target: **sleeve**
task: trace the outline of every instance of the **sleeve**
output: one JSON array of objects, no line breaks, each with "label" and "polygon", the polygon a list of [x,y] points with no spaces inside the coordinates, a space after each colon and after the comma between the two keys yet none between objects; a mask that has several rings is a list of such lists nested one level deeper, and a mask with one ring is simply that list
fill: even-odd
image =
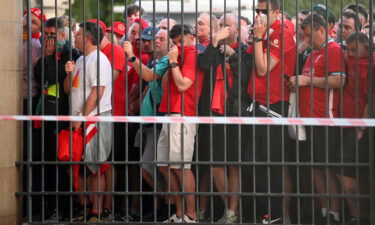
[{"label": "sleeve", "polygon": [[190,53],[185,55],[184,61],[184,65],[182,67],[181,72],[182,76],[187,78],[191,80],[194,83],[196,79],[196,58],[195,51],[194,53]]},{"label": "sleeve", "polygon": [[114,45],[114,56],[113,67],[115,70],[119,70],[121,73],[124,69],[125,65],[125,54],[123,50],[120,46],[116,45]]},{"label": "sleeve", "polygon": [[[246,47],[242,47],[241,50],[241,66],[239,69],[239,56],[237,53],[238,51],[229,58],[229,63],[232,71],[235,77],[239,78],[239,73],[241,70],[241,89],[240,94],[246,93],[249,83],[250,75],[253,65],[253,55],[248,53]],[[239,89],[237,82],[232,88],[237,89],[232,92],[235,95],[239,94],[237,90]],[[246,95],[241,97],[244,99],[247,99],[245,98],[249,95]]]},{"label": "sleeve", "polygon": [[[53,56],[47,56],[45,57],[44,58],[44,82],[49,84],[47,85],[49,85],[57,83],[56,78],[56,62]],[[34,71],[34,77],[37,82],[41,82],[42,78],[42,62],[43,58],[40,58],[35,66]]]},{"label": "sleeve", "polygon": [[42,70],[41,66],[42,62],[41,64],[42,59],[39,59],[37,63],[34,68],[34,78],[37,82],[41,82]]},{"label": "sleeve", "polygon": [[76,62],[79,58],[81,55],[79,51],[73,48],[72,49],[72,60]]},{"label": "sleeve", "polygon": [[155,69],[156,74],[157,74],[161,77],[163,77],[167,70],[168,70],[169,64],[168,58],[169,57],[165,56],[156,64]]},{"label": "sleeve", "polygon": [[[253,62],[253,59],[251,54],[247,53],[246,48],[242,46],[240,46],[237,50],[236,48],[236,53],[229,57],[229,61],[230,67],[234,75],[234,76],[238,77],[241,70],[241,75],[246,74],[250,74]],[[239,51],[241,51],[241,65],[239,68]]]},{"label": "sleeve", "polygon": [[128,79],[130,90],[131,88],[134,84],[138,84],[139,86],[140,78],[137,72],[132,68],[131,68],[128,73]]},{"label": "sleeve", "polygon": [[198,54],[198,63],[199,67],[203,70],[210,70],[211,67],[216,68],[217,66],[216,59],[220,52],[219,49],[219,47],[214,48],[212,44],[210,43],[207,47],[202,53]]},{"label": "sleeve", "polygon": [[[270,42],[269,44],[270,50],[270,55],[278,61],[281,61],[281,42],[282,40],[280,32],[276,32],[276,30],[272,35],[271,33],[270,40],[269,38]],[[268,43],[266,42],[265,41],[264,51],[267,52]],[[285,41],[284,39],[285,43],[288,43]]]},{"label": "sleeve", "polygon": [[331,47],[333,48],[328,48],[328,71],[329,75],[341,75],[346,76],[345,70],[344,55],[340,47]]}]

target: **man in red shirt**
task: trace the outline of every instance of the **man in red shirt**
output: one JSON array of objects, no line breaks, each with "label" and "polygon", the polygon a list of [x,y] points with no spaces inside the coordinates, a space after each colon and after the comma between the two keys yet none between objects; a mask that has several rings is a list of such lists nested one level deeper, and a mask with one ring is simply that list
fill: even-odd
[{"label": "man in red shirt", "polygon": [[[359,32],[360,33],[353,33],[346,39],[348,54],[346,62],[347,68],[347,77],[346,84],[343,90],[343,94],[342,111],[341,116],[344,118],[368,118],[368,104],[369,78],[369,70],[370,66],[369,53],[369,39],[367,35]],[[337,156],[336,161],[339,162],[349,163],[362,162],[363,159],[368,157],[365,146],[368,145],[368,138],[363,137],[368,135],[365,129],[361,127],[347,127],[343,129],[343,139],[342,148],[338,148],[335,155]],[[338,170],[336,172],[342,182],[344,194],[348,195],[360,193],[357,185],[358,179],[355,168],[348,166],[341,171],[341,167],[334,167]],[[346,198],[350,218],[347,220],[352,224],[356,224],[359,220],[357,199],[351,198]],[[358,46],[355,44],[358,38]]]},{"label": "man in red shirt", "polygon": [[[343,60],[343,53],[339,45],[331,39],[327,40],[326,35],[326,23],[323,17],[317,14],[314,14],[307,17],[300,26],[304,32],[306,41],[310,42],[313,36],[312,45],[313,51],[307,59],[302,71],[302,75],[291,77],[288,84],[291,90],[295,91],[296,87],[299,86],[299,111],[301,117],[336,118],[339,116],[339,94],[340,88],[345,84],[345,74],[343,71],[345,67]],[[306,134],[308,143],[306,145],[307,148],[304,155],[310,155],[311,150],[313,153],[313,162],[322,162],[331,161],[335,154],[334,150],[339,142],[339,129],[336,127],[306,127]],[[339,223],[340,220],[339,213],[340,208],[338,199],[331,198],[330,210],[327,207],[327,200],[323,198],[319,198],[321,213],[318,213],[319,219],[323,224],[329,219],[331,224]],[[317,194],[326,194],[325,187],[325,180],[322,168],[314,167],[314,183]],[[333,171],[329,170],[328,177],[330,193],[337,193],[338,189]],[[327,160],[326,155],[330,155]],[[309,149],[312,145],[313,149]]]},{"label": "man in red shirt", "polygon": [[[253,115],[263,117],[287,117],[289,102],[289,91],[287,87],[285,77],[293,76],[295,71],[296,45],[292,31],[278,17],[280,10],[280,4],[278,0],[258,0],[257,11],[253,31],[254,35],[253,44],[248,51],[253,53],[255,60],[255,69],[250,76],[248,88],[248,93],[255,103],[250,106],[249,109]],[[284,128],[281,126],[256,126],[255,129],[255,160],[261,162],[265,162],[269,159],[272,162],[281,162],[283,158],[283,154],[282,147],[284,142],[282,133]],[[258,166],[256,169],[257,173],[256,180],[256,192],[268,192],[270,187],[271,193],[282,193],[283,183],[283,175],[281,166],[270,166],[270,185],[267,181],[267,166]],[[262,221],[264,224],[285,222],[289,221],[288,208],[283,213],[283,199],[280,197],[271,197],[269,206],[266,199],[259,198],[259,204],[263,206],[265,214]],[[288,182],[285,178],[284,185]]]},{"label": "man in red shirt", "polygon": [[[169,116],[177,117],[186,116],[197,116],[196,107],[198,100],[196,85],[199,79],[196,76],[196,50],[194,33],[192,27],[188,25],[175,25],[170,32],[170,37],[175,45],[168,54],[170,66],[170,70],[168,78],[169,85],[165,85],[159,110]],[[159,137],[157,149],[157,162],[170,162],[167,164],[158,163],[159,170],[170,184],[171,192],[195,192],[195,180],[189,163],[193,159],[196,128],[196,124],[178,124],[164,124]],[[177,212],[169,218],[166,222],[188,222],[186,223],[196,222],[195,195],[185,195],[185,215],[183,211],[182,200],[180,195],[173,195]],[[181,185],[184,185],[181,191]],[[181,144],[183,139],[183,147]],[[183,128],[183,133],[180,132]]]},{"label": "man in red shirt", "polygon": [[[139,93],[140,83],[139,75],[131,63],[132,56],[127,56],[128,63],[126,61],[128,72],[120,74],[114,83],[114,115],[122,116],[129,115],[137,115],[139,111],[140,95]],[[126,125],[128,130],[126,130],[128,137],[126,141],[119,141],[118,154],[115,156],[116,160],[123,161],[139,161],[140,157],[139,148],[134,146],[137,131],[141,124],[131,123]],[[146,64],[148,60],[148,56],[143,52],[141,56],[140,43],[141,30],[148,28],[148,22],[142,19],[136,18],[131,25],[127,36],[133,48],[135,56],[141,60],[143,64]],[[117,217],[116,220],[121,221],[132,221],[139,220],[140,216],[140,200],[139,196],[133,195],[130,202],[129,212]],[[126,166],[129,170],[129,185],[131,191],[139,191],[141,174],[138,165],[131,165]],[[123,165],[119,165],[117,178],[119,190],[124,191],[125,186],[125,166]],[[119,137],[125,137],[125,123],[121,129],[117,130],[120,134]],[[123,151],[128,148],[128,152]]]}]

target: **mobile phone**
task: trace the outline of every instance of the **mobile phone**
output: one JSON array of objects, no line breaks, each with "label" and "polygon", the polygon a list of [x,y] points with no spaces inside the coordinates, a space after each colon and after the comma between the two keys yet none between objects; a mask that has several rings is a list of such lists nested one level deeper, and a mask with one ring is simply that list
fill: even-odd
[{"label": "mobile phone", "polygon": [[267,19],[267,16],[266,15],[261,13],[262,14],[258,14],[257,17],[260,17],[260,22],[263,24],[265,24]]}]

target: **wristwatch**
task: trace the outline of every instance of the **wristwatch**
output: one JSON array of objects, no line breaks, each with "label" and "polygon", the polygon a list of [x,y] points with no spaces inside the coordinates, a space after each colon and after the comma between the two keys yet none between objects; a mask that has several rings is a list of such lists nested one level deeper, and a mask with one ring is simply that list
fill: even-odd
[{"label": "wristwatch", "polygon": [[174,62],[170,63],[169,67],[172,68],[174,68],[178,66],[178,64],[179,63]]},{"label": "wristwatch", "polygon": [[258,37],[254,37],[253,40],[253,42],[259,42],[263,41],[263,39]]},{"label": "wristwatch", "polygon": [[136,61],[137,57],[136,59],[136,56],[133,56],[127,60],[132,63]]}]

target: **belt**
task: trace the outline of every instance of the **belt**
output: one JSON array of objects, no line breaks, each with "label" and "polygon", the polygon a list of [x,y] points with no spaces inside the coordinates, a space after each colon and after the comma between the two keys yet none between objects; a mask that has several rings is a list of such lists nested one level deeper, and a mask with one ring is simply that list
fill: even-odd
[{"label": "belt", "polygon": [[256,102],[252,102],[250,105],[250,106],[247,107],[246,111],[251,112],[255,109],[257,109],[270,116],[271,117],[278,118],[282,118],[282,115],[272,110],[271,110],[265,106],[264,105],[260,105],[260,104]]}]

